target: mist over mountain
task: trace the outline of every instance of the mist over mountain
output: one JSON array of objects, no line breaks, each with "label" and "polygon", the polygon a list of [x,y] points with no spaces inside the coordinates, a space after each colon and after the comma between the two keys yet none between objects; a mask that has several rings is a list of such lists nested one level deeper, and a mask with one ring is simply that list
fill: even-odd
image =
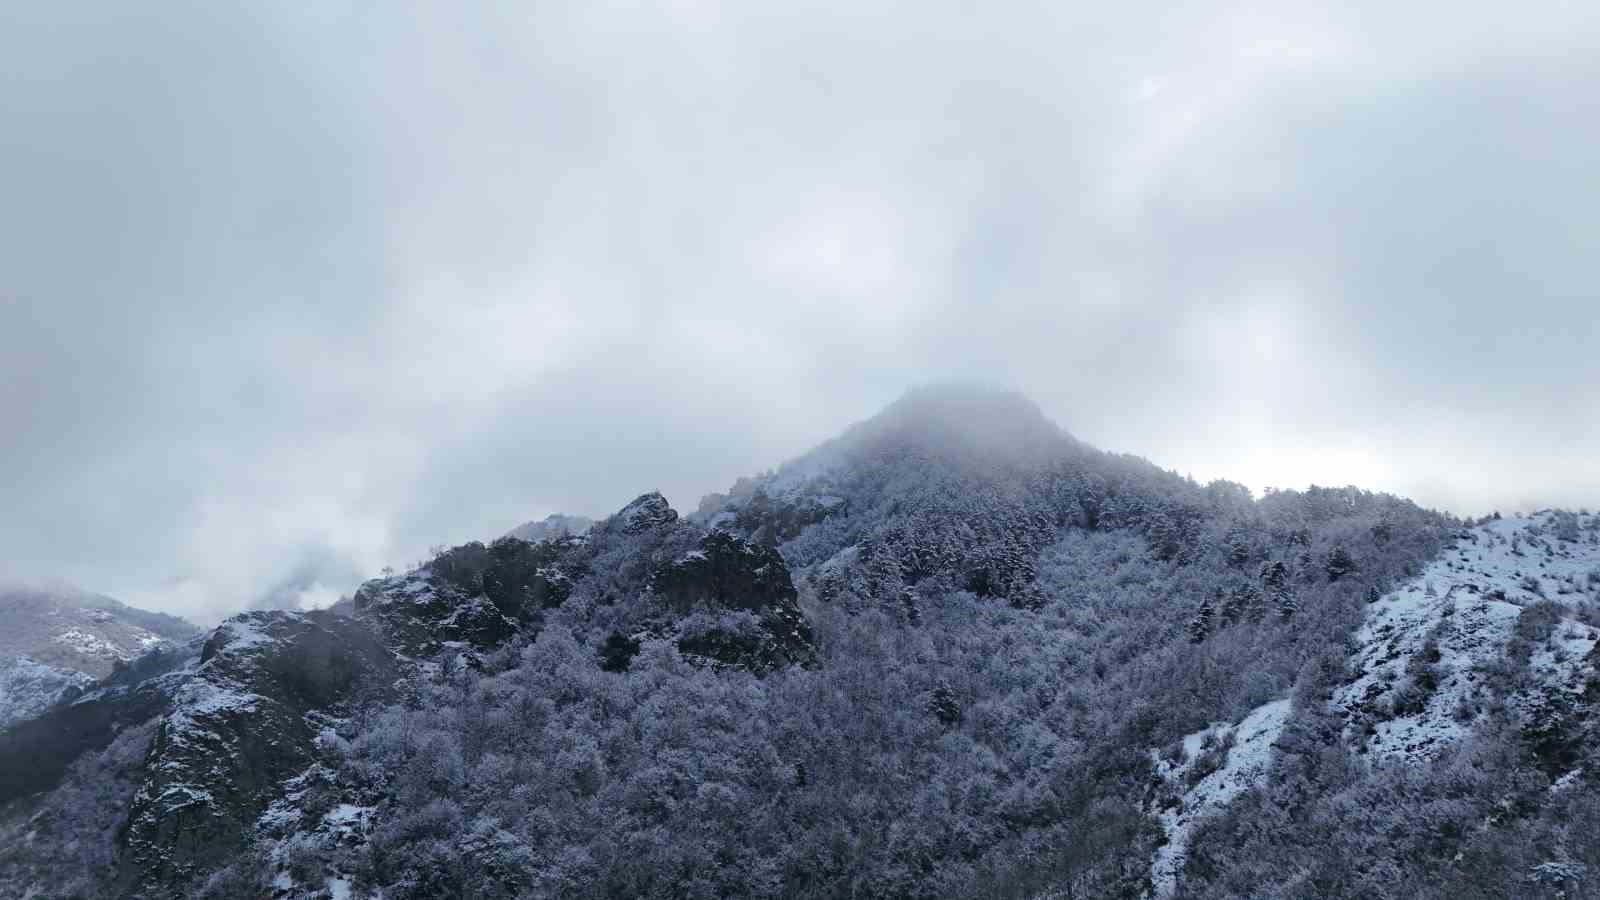
[{"label": "mist over mountain", "polygon": [[994,897],[1558,897],[1585,893],[1599,851],[1592,708],[1600,694],[1600,516],[1581,511],[1467,522],[1355,487],[1269,492],[1194,480],[1075,440],[1018,394],[965,383],[919,389],[806,454],[703,499],[688,516],[651,491],[599,522],[555,515],[494,540],[443,548],[415,570],[377,577],[332,610],[245,612],[191,642],[166,645],[0,733],[0,888],[19,896],[156,897]]}]

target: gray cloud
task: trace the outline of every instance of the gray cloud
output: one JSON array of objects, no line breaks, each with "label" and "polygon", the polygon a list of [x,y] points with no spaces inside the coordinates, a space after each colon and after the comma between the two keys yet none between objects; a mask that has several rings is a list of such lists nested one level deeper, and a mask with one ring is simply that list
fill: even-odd
[{"label": "gray cloud", "polygon": [[624,4],[342,5],[274,12],[211,5],[11,10],[0,38],[0,412],[12,435],[0,445],[0,569],[16,577],[63,577],[130,601],[203,619],[284,597],[323,601],[379,567],[557,510],[599,515],[654,487],[681,506],[812,445],[924,380],[974,375],[1018,387],[1081,438],[1195,474],[1269,486],[1359,482],[1463,513],[1553,503],[1600,505],[1600,353],[1594,260],[1600,257],[1600,18],[1575,5],[1428,4],[1220,4],[1173,13],[1167,4],[977,6],[967,3],[727,5],[689,0],[643,9]]}]

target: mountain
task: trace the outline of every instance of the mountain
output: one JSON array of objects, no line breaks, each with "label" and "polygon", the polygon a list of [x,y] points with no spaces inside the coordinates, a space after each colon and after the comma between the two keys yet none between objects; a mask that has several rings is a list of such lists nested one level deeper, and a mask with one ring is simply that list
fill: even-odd
[{"label": "mountain", "polygon": [[[152,652],[43,715],[0,732],[0,804],[10,804],[32,843],[67,816],[50,808],[51,792],[77,796],[82,759],[130,754],[123,735],[139,733],[143,764],[121,768],[115,828],[71,840],[77,850],[94,849],[72,886],[120,896],[184,896],[272,829],[304,824],[305,809],[284,806],[293,785],[317,779],[328,745],[368,707],[413,697],[445,672],[484,668],[484,656],[538,630],[546,614],[575,597],[613,607],[592,664],[614,671],[626,670],[643,641],[670,641],[683,658],[712,669],[737,668],[763,673],[814,661],[814,647],[785,563],[774,551],[684,522],[659,493],[645,494],[580,538],[565,536],[535,544],[513,538],[453,547],[411,573],[372,580],[355,592],[349,617],[332,612],[255,611],[231,618],[200,641]],[[15,873],[0,885],[19,888],[43,876],[25,860],[14,860]]]},{"label": "mountain", "polygon": [[444,551],[413,571],[368,581],[339,610],[247,612],[200,638],[142,658],[37,717],[0,732],[0,893],[22,896],[185,897],[1145,897],[1589,896],[1600,868],[1595,626],[1600,622],[1600,515],[1559,512],[1466,522],[1352,486],[1254,495],[1226,481],[1206,485],[1076,440],[1015,393],[959,384],[918,390],[807,454],[705,499],[686,517],[654,491],[586,528],[561,517]]},{"label": "mountain", "polygon": [[115,667],[131,661],[153,649],[194,636],[198,629],[177,617],[136,609],[104,596],[61,585],[48,588],[12,586],[0,588],[0,619],[6,626],[0,633],[0,727],[36,715],[63,697],[111,674]]}]

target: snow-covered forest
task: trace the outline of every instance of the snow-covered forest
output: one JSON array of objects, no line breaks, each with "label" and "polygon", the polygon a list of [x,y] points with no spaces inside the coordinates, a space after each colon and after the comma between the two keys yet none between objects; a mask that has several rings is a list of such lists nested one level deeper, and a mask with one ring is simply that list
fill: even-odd
[{"label": "snow-covered forest", "polygon": [[[13,792],[0,838],[0,879],[17,896],[386,897],[1184,897],[1555,896],[1590,877],[1597,818],[1586,710],[1595,697],[1592,624],[1600,618],[1600,515],[1566,514],[1467,523],[1355,487],[1252,493],[1237,484],[1199,484],[1136,458],[1103,453],[1068,437],[1017,396],[950,389],[919,392],[800,459],[706,499],[686,518],[654,493],[577,535],[568,527],[535,544],[513,537],[443,550],[416,571],[378,578],[330,614],[250,613],[227,623],[191,650],[148,663],[148,680],[101,688],[41,719],[141,697],[157,711],[87,746],[42,793]],[[26,729],[0,735],[9,762],[27,745]]]}]

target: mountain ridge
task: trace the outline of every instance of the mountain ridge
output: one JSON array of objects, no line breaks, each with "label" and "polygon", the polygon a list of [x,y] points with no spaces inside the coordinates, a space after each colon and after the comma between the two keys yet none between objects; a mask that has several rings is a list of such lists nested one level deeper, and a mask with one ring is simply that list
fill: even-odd
[{"label": "mountain ridge", "polygon": [[[447,549],[413,571],[367,581],[340,613],[255,613],[233,618],[138,682],[104,686],[0,736],[0,763],[23,758],[56,720],[85,729],[49,786],[0,799],[0,835],[34,835],[0,856],[0,886],[54,878],[38,859],[69,836],[95,854],[80,889],[108,896],[428,896],[831,896],[846,885],[874,896],[1051,895],[1136,897],[1179,884],[1215,892],[1231,811],[1283,795],[1308,759],[1336,759],[1358,787],[1375,778],[1361,760],[1364,713],[1342,698],[1353,646],[1380,647],[1367,621],[1474,535],[1464,523],[1392,496],[1343,487],[1254,495],[1227,481],[1201,485],[1140,459],[1089,448],[1046,420],[1027,399],[990,388],[921,390],[772,472],[741,480],[685,518],[655,491],[580,531],[560,516],[536,543],[513,536]],[[1502,704],[1470,729],[1481,740],[1528,748],[1527,779],[1566,777],[1584,767],[1571,724],[1537,722],[1518,704]],[[1585,615],[1600,588],[1577,573],[1540,587],[1561,597],[1561,612],[1515,597],[1516,629]],[[87,838],[63,803],[91,795],[125,823]],[[1600,518],[1561,514],[1537,526],[1585,538]],[[1421,639],[1384,662],[1407,680]],[[1583,684],[1548,701],[1575,715],[1586,701]],[[1493,667],[1521,652],[1509,639],[1479,662]],[[1205,811],[1172,819],[1170,802]],[[264,739],[277,750],[252,756],[245,748]]]}]

